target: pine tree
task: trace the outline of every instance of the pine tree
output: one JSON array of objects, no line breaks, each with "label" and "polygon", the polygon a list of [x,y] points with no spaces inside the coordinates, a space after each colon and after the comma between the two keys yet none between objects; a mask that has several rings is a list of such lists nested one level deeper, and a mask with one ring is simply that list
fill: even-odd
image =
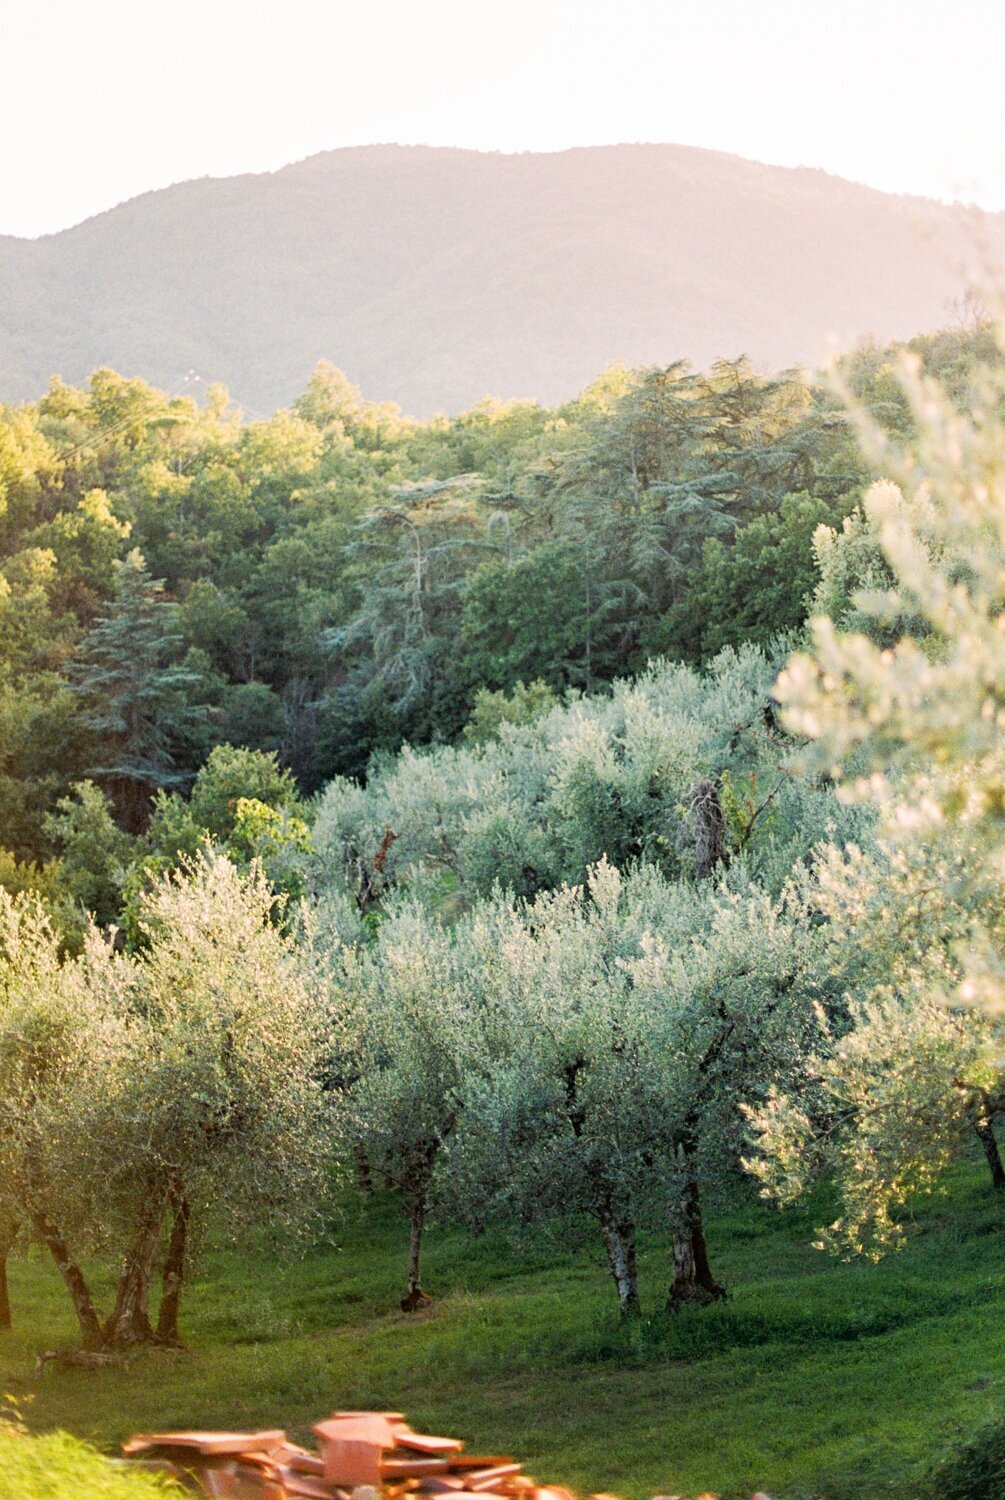
[{"label": "pine tree", "polygon": [[176,787],[187,778],[178,758],[205,718],[205,708],[190,701],[198,678],[181,660],[181,640],[175,624],[176,605],[164,599],[161,582],[151,578],[141,553],[135,549],[116,566],[115,595],[83,641],[70,668],[71,686],[83,702],[83,723],[101,739],[102,760],[87,772],[105,785],[123,825],[134,832],[144,827],[151,797],[156,790]]}]

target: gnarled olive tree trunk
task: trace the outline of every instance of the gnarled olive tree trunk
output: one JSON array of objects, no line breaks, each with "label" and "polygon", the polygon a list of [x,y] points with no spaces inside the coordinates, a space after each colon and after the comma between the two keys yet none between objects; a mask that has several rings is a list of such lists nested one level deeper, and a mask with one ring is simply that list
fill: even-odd
[{"label": "gnarled olive tree trunk", "polygon": [[[679,1156],[683,1169],[683,1188],[678,1212],[672,1225],[673,1247],[673,1277],[666,1304],[670,1311],[686,1305],[703,1305],[727,1298],[727,1290],[712,1274],[709,1263],[697,1166],[697,1139],[693,1130],[693,1122],[689,1120],[679,1140]],[[709,1063],[712,1052],[711,1048],[704,1062]]]},{"label": "gnarled olive tree trunk", "polygon": [[167,1251],[162,1273],[162,1291],[155,1337],[159,1343],[172,1346],[180,1346],[179,1319],[180,1301],[184,1275],[190,1214],[190,1205],[180,1186],[176,1185],[171,1194],[170,1203],[173,1218]]},{"label": "gnarled olive tree trunk", "polygon": [[704,1230],[700,1191],[696,1181],[692,1178],[685,1186],[679,1222],[673,1227],[673,1277],[666,1304],[668,1310],[676,1310],[687,1305],[704,1305],[727,1298],[727,1289],[714,1278],[710,1267]]},{"label": "gnarled olive tree trunk", "polygon": [[638,1285],[635,1224],[627,1215],[616,1215],[609,1203],[605,1204],[599,1212],[606,1253],[617,1291],[621,1318],[626,1319],[642,1316]]},{"label": "gnarled olive tree trunk", "polygon": [[717,785],[711,779],[703,778],[695,782],[690,791],[689,804],[693,822],[695,842],[695,874],[700,879],[710,878],[721,864],[724,870],[729,866],[730,861],[726,838],[726,826]]},{"label": "gnarled olive tree trunk", "polygon": [[[48,1248],[70,1296],[80,1328],[82,1349],[93,1354],[118,1346],[155,1341],[171,1344],[178,1343],[178,1316],[191,1208],[179,1185],[168,1194],[160,1190],[151,1192],[121,1265],[113,1310],[103,1324],[83,1273],[71,1255],[59,1227],[42,1211],[29,1204],[27,1213],[35,1234]],[[155,1271],[167,1207],[174,1214],[163,1271],[163,1287],[156,1334],[151,1324],[149,1313],[150,1287]],[[13,1230],[8,1243],[6,1226],[0,1226],[0,1327],[9,1326],[10,1309],[6,1293],[6,1256],[13,1241]]]},{"label": "gnarled olive tree trunk", "polygon": [[167,1204],[165,1192],[155,1190],[151,1194],[124,1258],[120,1272],[114,1309],[103,1329],[105,1344],[110,1345],[132,1344],[153,1341],[153,1330],[149,1316],[149,1290],[155,1267]]},{"label": "gnarled olive tree trunk", "polygon": [[65,1241],[57,1226],[39,1209],[33,1207],[29,1209],[30,1222],[36,1233],[49,1250],[71,1298],[80,1328],[82,1345],[85,1350],[94,1351],[103,1349],[105,1338],[94,1302],[81,1270],[72,1259]]}]

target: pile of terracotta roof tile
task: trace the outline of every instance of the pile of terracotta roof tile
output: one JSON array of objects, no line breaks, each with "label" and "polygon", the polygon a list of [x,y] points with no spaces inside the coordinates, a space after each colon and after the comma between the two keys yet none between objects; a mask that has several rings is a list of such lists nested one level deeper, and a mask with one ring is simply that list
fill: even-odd
[{"label": "pile of terracotta roof tile", "polygon": [[247,1433],[181,1432],[137,1435],[122,1446],[127,1457],[186,1479],[208,1496],[239,1500],[284,1500],[288,1497],[309,1497],[313,1500],[371,1500],[382,1491],[391,1497],[415,1495],[417,1500],[440,1495],[457,1500],[572,1500],[566,1491],[541,1489],[521,1474],[521,1465],[504,1457],[463,1457],[461,1441],[415,1433],[398,1413],[339,1412],[314,1427],[319,1449],[315,1453],[290,1442],[282,1430]]},{"label": "pile of terracotta roof tile", "polygon": [[319,1441],[315,1452],[289,1442],[281,1429],[244,1433],[195,1431],[136,1435],[122,1446],[127,1460],[173,1475],[201,1495],[228,1500],[407,1500],[515,1500],[575,1500],[566,1489],[540,1487],[522,1473],[520,1464],[506,1457],[464,1457],[460,1440],[415,1433],[397,1412],[337,1412],[312,1428]]}]

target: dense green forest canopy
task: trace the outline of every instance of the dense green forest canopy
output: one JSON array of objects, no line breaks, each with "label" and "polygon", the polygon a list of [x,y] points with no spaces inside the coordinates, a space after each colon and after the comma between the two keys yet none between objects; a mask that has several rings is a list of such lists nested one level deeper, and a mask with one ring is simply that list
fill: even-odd
[{"label": "dense green forest canopy", "polygon": [[[37,403],[0,410],[0,811],[7,885],[40,883],[40,867],[66,850],[71,787],[89,779],[109,798],[116,823],[131,835],[147,827],[155,794],[186,793],[215,745],[273,752],[307,795],[335,774],[363,776],[374,752],[453,740],[513,708],[514,694],[597,690],[658,654],[699,665],[727,645],[760,644],[801,625],[818,572],[810,538],[821,523],[840,526],[871,476],[829,387],[800,373],[766,379],[739,359],[698,374],[683,364],[634,372],[616,366],[563,408],[488,400],[461,416],[418,423],[362,398],[332,366],[320,365],[292,410],[246,423],[220,388],[202,406],[101,369],[82,390],[56,381]],[[911,421],[892,371],[896,350],[862,347],[843,370],[856,393],[895,432]],[[914,341],[927,366],[963,391],[975,362],[991,350],[986,331],[954,330]]]}]

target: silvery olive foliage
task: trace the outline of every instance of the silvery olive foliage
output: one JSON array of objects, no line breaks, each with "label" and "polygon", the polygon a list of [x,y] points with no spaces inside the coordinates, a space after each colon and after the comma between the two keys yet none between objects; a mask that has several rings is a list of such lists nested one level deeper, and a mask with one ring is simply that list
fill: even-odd
[{"label": "silvery olive foliage", "polygon": [[142,921],[151,946],[138,967],[138,990],[148,1048],[147,1062],[134,1080],[135,1102],[144,1119],[144,1152],[133,1158],[133,1169],[156,1178],[174,1172],[197,1200],[225,1204],[232,1229],[271,1225],[284,1233],[303,1227],[323,1198],[324,1166],[329,1144],[325,1125],[326,1103],[319,1080],[328,1023],[323,986],[273,919],[277,899],[258,866],[243,876],[225,857],[211,854],[156,882],[145,901]]},{"label": "silvery olive foliage", "polygon": [[1005,954],[994,925],[1005,868],[1005,844],[1001,832],[1005,787],[1005,634],[1001,628],[1005,593],[1005,376],[993,366],[974,378],[973,407],[961,412],[937,385],[908,360],[902,372],[918,435],[900,447],[860,417],[864,437],[885,477],[870,489],[863,504],[893,579],[891,588],[859,594],[856,607],[873,621],[915,617],[922,627],[884,648],[862,633],[844,631],[824,616],[813,622],[813,652],[796,655],[776,686],[791,730],[811,742],[813,762],[840,778],[848,767],[847,796],[870,800],[880,809],[886,836],[911,851],[945,844],[948,858],[962,841],[967,857],[956,870],[951,892],[968,913],[971,930],[963,949],[956,998],[996,1011],[1005,1010]]},{"label": "silvery olive foliage", "polygon": [[411,1224],[412,1240],[407,1294],[411,1307],[424,1297],[419,1278],[423,1227],[443,1149],[459,1126],[472,1068],[483,1067],[492,1050],[487,1040],[486,1016],[472,1001],[466,947],[439,921],[414,902],[406,902],[386,918],[371,945],[344,943],[328,959],[341,1006],[328,1069],[343,1155],[354,1159],[362,1186],[382,1185],[399,1191]]},{"label": "silvery olive foliage", "polygon": [[91,928],[81,955],[63,961],[57,935],[40,902],[30,895],[13,898],[0,891],[0,1198],[5,1216],[15,1222],[47,1219],[58,1224],[72,1224],[78,1245],[95,1249],[108,1240],[109,1176],[121,1159],[121,1133],[107,1128],[123,1103],[135,1048],[129,1019],[135,995],[135,969]]},{"label": "silvery olive foliage", "polygon": [[739,1106],[763,1101],[771,1084],[790,1077],[818,1030],[820,928],[809,919],[795,883],[773,898],[737,872],[724,886],[668,880],[650,865],[625,876],[601,860],[583,886],[563,887],[527,903],[496,893],[450,924],[409,904],[388,916],[370,949],[343,951],[344,1001],[358,1031],[358,1077],[346,1077],[341,1117],[347,1150],[358,1141],[369,1170],[401,1189],[413,1218],[429,1204],[476,1225],[578,1218],[596,1224],[624,1313],[639,1311],[635,1238],[641,1221],[683,1230],[688,1193],[712,1189],[737,1166],[747,1124]]},{"label": "silvery olive foliage", "polygon": [[680,664],[655,663],[636,679],[616,683],[609,694],[571,698],[524,724],[501,724],[498,736],[482,744],[404,752],[374,766],[365,788],[339,777],[325,789],[312,830],[320,884],[357,890],[389,828],[396,836],[387,853],[385,881],[408,886],[429,901],[452,899],[455,906],[488,895],[495,884],[524,896],[583,880],[589,867],[604,857],[621,869],[643,860],[678,878],[694,873],[693,836],[687,801],[696,778],[729,779],[733,795],[732,846],[767,885],[778,890],[795,861],[829,833],[843,838],[866,825],[861,813],[841,807],[829,790],[787,771],[792,742],[775,721],[771,690],[785,654],[771,657],[753,648],[724,651],[705,674]]},{"label": "silvery olive foliage", "polygon": [[[819,913],[808,906],[795,869],[818,858],[826,840],[868,839],[871,814],[839,803],[830,787],[791,769],[793,742],[777,722],[770,692],[780,660],[750,649],[723,652],[708,673],[662,663],[601,697],[571,697],[477,745],[404,753],[374,766],[366,787],[338,780],[323,795],[313,831],[321,890],[345,912],[354,899],[377,934],[371,946],[343,943],[336,982],[360,1041],[331,1065],[342,1081],[343,1143],[375,1178],[402,1188],[414,1228],[410,1296],[419,1290],[415,1240],[428,1209],[464,1217],[477,1227],[573,1215],[598,1226],[624,1313],[639,1307],[634,1250],[639,1223],[669,1224],[676,1239],[672,1304],[723,1293],[705,1263],[702,1206],[738,1169],[748,1127],[741,1107],[762,1107],[771,1089],[798,1078],[801,1059],[820,1036],[830,984]],[[695,787],[703,787],[722,825],[722,856],[701,870]]]},{"label": "silvery olive foliage", "polygon": [[[973,377],[972,403],[965,413],[909,360],[901,373],[916,436],[896,445],[859,413],[854,414],[881,478],[866,495],[858,531],[872,538],[865,586],[851,596],[856,616],[843,624],[823,615],[812,623],[812,651],[795,656],[776,686],[789,730],[807,740],[806,764],[832,774],[846,799],[877,809],[880,841],[871,854],[833,855],[818,867],[820,908],[829,921],[835,972],[846,986],[847,1015],[834,1025],[823,1049],[807,1058],[802,1090],[775,1095],[756,1121],[762,1153],[752,1164],[771,1192],[786,1198],[801,1188],[815,1165],[835,1166],[843,1197],[843,1213],[822,1238],[845,1249],[879,1251],[904,1239],[895,1213],[914,1189],[931,1186],[970,1128],[977,1127],[995,1171],[993,1121],[1005,1103],[1002,1021],[1005,1011],[1005,925],[1003,919],[1005,768],[1005,432],[1001,423],[1005,381],[993,366]],[[888,581],[877,588],[876,552]]]},{"label": "silvery olive foliage", "polygon": [[[177,1258],[170,1337],[177,1338],[176,1316],[188,1226],[212,1215],[215,1232],[273,1228],[283,1238],[312,1224],[328,1183],[332,1141],[322,1067],[331,1038],[327,981],[272,921],[275,898],[259,869],[242,876],[224,857],[208,855],[154,882],[142,909],[148,944],[140,957],[122,955],[92,925],[79,956],[66,958],[41,907],[32,898],[0,899],[0,1211],[49,1247],[73,1298],[85,1343],[95,1346],[152,1337],[147,1300],[169,1221]],[[95,1252],[118,1262],[119,1278],[114,1310],[102,1321],[80,1269],[80,1256]]]},{"label": "silvery olive foliage", "polygon": [[880,843],[869,849],[824,850],[803,882],[805,904],[821,918],[822,978],[829,1000],[819,1009],[817,1034],[786,1085],[773,1085],[763,1106],[746,1109],[758,1147],[746,1162],[771,1199],[791,1203],[821,1172],[831,1174],[840,1197],[840,1216],[819,1231],[819,1247],[875,1257],[904,1243],[906,1230],[898,1215],[914,1192],[930,1190],[976,1129],[989,1129],[1003,1101],[1000,1074],[987,1047],[994,1026],[972,1011],[943,1003],[959,987],[959,948],[970,930],[969,915],[952,894],[966,857],[964,851],[912,850]]}]

